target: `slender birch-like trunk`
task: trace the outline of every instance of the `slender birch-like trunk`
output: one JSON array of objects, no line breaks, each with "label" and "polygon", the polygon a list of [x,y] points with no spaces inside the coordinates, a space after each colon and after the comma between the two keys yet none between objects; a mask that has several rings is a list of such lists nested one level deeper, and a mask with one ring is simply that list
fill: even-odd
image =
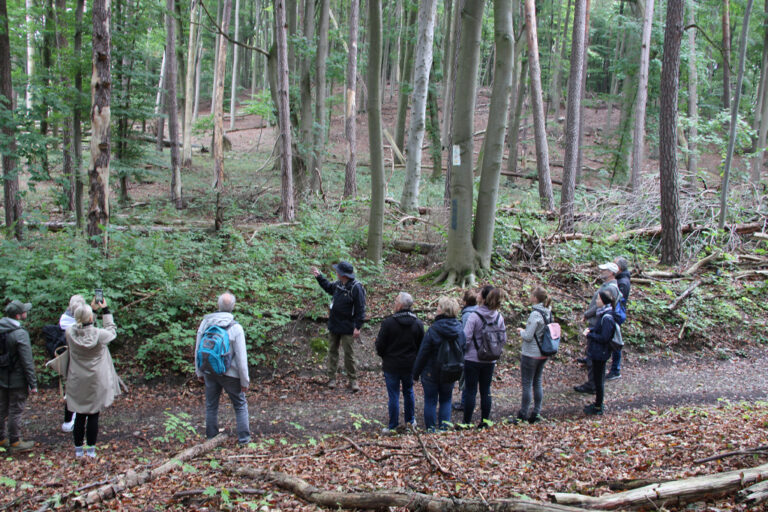
[{"label": "slender birch-like trunk", "polygon": [[196,13],[198,9],[198,5],[196,0],[192,0],[190,8],[190,15],[189,34],[187,52],[187,63],[185,81],[185,89],[184,104],[185,110],[183,136],[182,159],[182,168],[186,169],[190,169],[192,165],[192,150],[191,146],[192,128],[194,116],[195,72],[196,68],[195,63],[197,53],[196,42]]},{"label": "slender birch-like trunk", "polygon": [[644,163],[646,106],[648,94],[648,79],[651,36],[653,21],[654,0],[645,0],[645,9],[642,29],[640,62],[637,98],[634,114],[635,118],[632,153],[631,180],[631,189],[636,192],[639,188],[641,171]]},{"label": "slender birch-like trunk", "polygon": [[347,143],[347,154],[345,170],[345,182],[343,198],[354,198],[357,193],[356,169],[357,163],[357,156],[356,115],[357,111],[356,90],[357,66],[359,15],[360,0],[350,0],[349,23],[349,46],[346,76],[346,89],[345,136]]}]

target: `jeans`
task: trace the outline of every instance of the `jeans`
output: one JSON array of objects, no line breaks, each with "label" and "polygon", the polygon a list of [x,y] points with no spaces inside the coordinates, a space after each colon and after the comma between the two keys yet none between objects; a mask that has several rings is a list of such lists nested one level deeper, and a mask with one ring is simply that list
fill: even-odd
[{"label": "jeans", "polygon": [[424,394],[424,415],[425,429],[429,431],[434,431],[439,422],[439,429],[447,429],[451,419],[451,401],[454,382],[446,383],[442,383],[436,382],[429,378],[422,377],[422,383]]},{"label": "jeans", "polygon": [[541,380],[543,369],[548,359],[538,359],[526,356],[521,356],[521,385],[522,389],[521,406],[518,416],[522,418],[529,419],[528,410],[533,396],[534,406],[529,417],[535,417],[541,412],[543,397],[543,392]]},{"label": "jeans", "polygon": [[596,407],[603,408],[604,398],[605,370],[607,361],[592,360],[592,365],[594,372],[594,381],[596,393],[596,398],[595,403]]},{"label": "jeans", "polygon": [[328,374],[329,380],[333,380],[336,378],[339,356],[339,352],[340,344],[344,351],[344,364],[347,376],[351,383],[356,381],[356,368],[354,352],[354,338],[352,334],[348,334],[342,335],[329,332]]},{"label": "jeans", "polygon": [[78,413],[75,418],[75,422],[73,432],[74,443],[75,447],[82,447],[84,438],[86,441],[88,446],[93,446],[96,444],[97,440],[99,425],[99,413],[88,414]]},{"label": "jeans", "polygon": [[28,390],[25,388],[4,388],[0,387],[0,440],[6,439],[6,433],[11,444],[14,443],[20,439],[20,429],[22,416],[28,395]]},{"label": "jeans", "polygon": [[415,422],[415,399],[413,385],[413,378],[411,373],[403,374],[399,374],[384,372],[384,376],[388,397],[388,407],[389,419],[388,428],[393,430],[398,426],[399,418],[400,388],[402,383],[404,414],[405,425]]},{"label": "jeans", "polygon": [[619,375],[621,372],[622,350],[617,350],[612,352],[612,363],[610,373]]},{"label": "jeans", "polygon": [[233,406],[236,418],[238,442],[242,444],[250,441],[248,406],[245,394],[242,390],[239,378],[222,375],[205,375],[206,417],[206,436],[209,440],[219,434],[218,421],[218,411],[219,401],[222,389],[227,393]]},{"label": "jeans", "polygon": [[491,383],[495,366],[495,362],[483,363],[469,361],[465,361],[465,386],[466,394],[463,421],[464,424],[471,424],[476,401],[477,392],[479,387],[481,402],[481,421],[489,419],[492,405],[491,387]]}]

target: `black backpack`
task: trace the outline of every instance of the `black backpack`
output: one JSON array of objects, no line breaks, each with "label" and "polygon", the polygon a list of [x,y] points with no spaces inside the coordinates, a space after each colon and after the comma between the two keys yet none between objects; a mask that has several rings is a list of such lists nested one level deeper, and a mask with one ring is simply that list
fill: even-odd
[{"label": "black backpack", "polygon": [[490,325],[483,316],[478,311],[473,312],[480,317],[483,323],[479,344],[477,337],[473,335],[473,342],[477,352],[477,356],[480,361],[491,362],[497,361],[502,354],[503,348],[507,341],[506,328],[499,325],[499,312]]},{"label": "black backpack", "polygon": [[452,339],[443,339],[438,350],[437,360],[440,371],[440,383],[451,383],[460,379],[464,369],[464,349],[459,342],[460,335]]},{"label": "black backpack", "polygon": [[9,331],[5,333],[0,333],[0,369],[8,371],[12,368],[13,364],[13,359],[10,352],[10,343],[8,339],[9,335],[15,331]]},{"label": "black backpack", "polygon": [[43,326],[42,333],[48,355],[52,358],[56,357],[56,350],[62,346],[66,346],[66,340],[65,331],[61,329],[59,325],[53,324]]}]

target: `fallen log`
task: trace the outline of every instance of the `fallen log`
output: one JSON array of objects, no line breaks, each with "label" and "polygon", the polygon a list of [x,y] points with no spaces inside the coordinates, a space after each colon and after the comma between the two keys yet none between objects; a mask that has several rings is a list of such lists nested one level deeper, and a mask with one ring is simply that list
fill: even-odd
[{"label": "fallen log", "polygon": [[738,280],[751,277],[768,277],[768,270],[752,270],[739,273],[734,276],[735,279]]},{"label": "fallen log", "polygon": [[[608,237],[606,241],[615,242],[628,237],[657,236],[661,235],[661,226],[657,225],[652,227],[636,229],[614,234]],[[737,234],[753,234],[762,230],[765,222],[759,221],[750,223],[725,226],[725,230],[733,232]],[[709,226],[690,223],[682,226],[681,231],[685,234],[701,231],[708,229],[715,229],[714,226]]]},{"label": "fallen log", "polygon": [[606,484],[611,491],[627,491],[654,484],[669,482],[671,480],[665,480],[642,478],[644,479],[632,479],[610,480],[601,483]]},{"label": "fallen log", "polygon": [[692,265],[687,269],[683,273],[683,275],[689,276],[694,274],[700,269],[708,264],[714,260],[718,259],[723,253],[719,251],[716,251]]},{"label": "fallen log", "polygon": [[226,464],[225,469],[239,476],[267,482],[292,493],[307,502],[331,509],[381,509],[389,507],[396,507],[414,511],[453,512],[483,512],[488,511],[511,512],[568,512],[585,511],[581,508],[538,502],[525,499],[499,499],[489,500],[486,505],[480,500],[439,497],[417,492],[389,490],[362,492],[330,491],[321,489],[296,476],[252,467],[240,467]]},{"label": "fallen log", "polygon": [[669,311],[674,311],[687,297],[691,295],[691,294],[702,282],[701,280],[697,280],[692,284],[678,297],[675,300],[672,304],[668,306]]},{"label": "fallen log", "polygon": [[[199,489],[194,489],[179,491],[173,494],[172,498],[176,500],[205,494],[208,489],[197,488]],[[231,495],[263,495],[267,493],[267,491],[262,489],[242,488],[233,488],[228,490]]]},{"label": "fallen log", "polygon": [[669,505],[679,505],[733,492],[744,488],[768,478],[768,463],[754,468],[731,471],[647,486],[624,492],[595,497],[569,493],[554,493],[553,498],[555,503],[578,506],[601,510],[630,509],[653,506],[657,508]]},{"label": "fallen log", "polygon": [[138,473],[134,470],[130,470],[117,478],[114,482],[102,486],[95,490],[77,497],[73,501],[70,508],[85,507],[103,502],[116,496],[126,490],[148,482],[181,466],[182,463],[204,454],[222,444],[228,438],[226,434],[221,434],[207,441],[184,450],[154,469],[146,470]]},{"label": "fallen log", "polygon": [[392,247],[400,252],[409,253],[427,254],[439,248],[438,244],[414,241],[398,240],[393,240]]},{"label": "fallen log", "polygon": [[747,505],[752,506],[768,501],[768,481],[764,481],[741,490],[737,494],[737,501],[738,501]]}]

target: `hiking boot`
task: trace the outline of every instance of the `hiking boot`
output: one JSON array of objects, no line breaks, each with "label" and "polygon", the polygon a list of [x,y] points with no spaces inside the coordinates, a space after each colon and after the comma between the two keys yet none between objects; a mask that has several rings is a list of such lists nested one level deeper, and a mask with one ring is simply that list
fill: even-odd
[{"label": "hiking boot", "polygon": [[605,380],[606,382],[616,380],[621,378],[621,374],[619,373],[618,373],[611,372],[606,375]]},{"label": "hiking boot", "polygon": [[543,418],[538,414],[532,414],[527,420],[529,424],[534,424],[539,422],[543,420]]},{"label": "hiking boot", "polygon": [[518,413],[516,417],[510,417],[510,422],[514,425],[519,425],[522,421],[526,420],[522,414]]},{"label": "hiking boot", "polygon": [[583,385],[573,387],[574,391],[581,393],[588,394],[595,394],[596,392],[595,388],[591,386],[588,384],[581,384]]},{"label": "hiking boot", "polygon": [[330,389],[334,389],[337,387],[337,383],[335,379],[329,379],[327,386]]},{"label": "hiking boot", "polygon": [[35,444],[33,441],[25,441],[19,440],[10,444],[10,451],[16,453],[29,451],[33,449]]},{"label": "hiking boot", "polygon": [[360,388],[357,382],[355,381],[351,381],[348,386],[350,390],[354,393],[356,393],[360,391]]},{"label": "hiking boot", "polygon": [[602,416],[604,411],[603,412],[603,407],[599,407],[594,404],[590,404],[586,406],[585,406],[583,410],[586,415],[597,415]]}]

